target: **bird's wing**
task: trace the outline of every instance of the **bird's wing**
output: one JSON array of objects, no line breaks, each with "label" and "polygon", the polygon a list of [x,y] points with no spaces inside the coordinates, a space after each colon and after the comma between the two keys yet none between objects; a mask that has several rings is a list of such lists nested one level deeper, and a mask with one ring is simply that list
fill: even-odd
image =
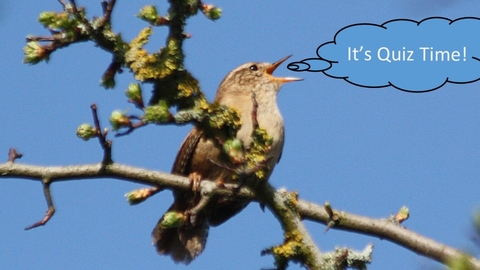
[{"label": "bird's wing", "polygon": [[183,142],[178,153],[172,168],[172,173],[180,175],[187,175],[190,173],[192,157],[195,150],[203,134],[203,131],[196,127],[194,127],[187,136]]}]

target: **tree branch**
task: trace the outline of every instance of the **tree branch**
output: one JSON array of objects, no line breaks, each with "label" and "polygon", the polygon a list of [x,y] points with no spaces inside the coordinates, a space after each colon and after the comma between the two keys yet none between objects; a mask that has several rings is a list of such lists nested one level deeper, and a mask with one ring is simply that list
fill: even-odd
[{"label": "tree branch", "polygon": [[[464,253],[457,249],[443,244],[400,226],[387,219],[375,219],[349,213],[343,211],[333,210],[339,216],[339,220],[335,222],[332,228],[352,232],[368,235],[384,239],[404,247],[418,254],[432,259],[444,264],[462,256],[466,257],[474,269],[480,269],[480,260]],[[305,219],[325,224],[331,223],[331,219],[325,208],[310,202],[299,200],[296,206],[299,212]]]},{"label": "tree branch", "polygon": [[[187,189],[191,188],[190,180],[185,177],[118,164],[106,164],[102,163],[85,165],[51,167],[19,164],[7,162],[0,165],[0,178],[16,178],[40,181],[49,178],[49,184],[62,181],[107,178],[111,178],[169,189]],[[336,210],[332,210],[339,217],[331,228],[369,235],[385,239],[411,250],[420,255],[428,257],[444,264],[453,259],[457,258],[466,257],[474,269],[480,269],[480,261],[456,249],[423,236],[396,224],[386,219],[374,219]],[[323,206],[298,199],[294,204],[301,217],[305,219],[324,224],[332,223],[331,217]],[[214,182],[208,181],[201,181],[200,190],[208,190],[217,195],[230,195],[257,200],[254,194],[246,187],[235,190],[227,184],[227,188],[218,188]],[[274,191],[275,196],[283,196],[284,191]],[[274,189],[270,184],[266,183],[266,189]]]},{"label": "tree branch", "polygon": [[307,231],[302,222],[295,206],[297,198],[296,194],[289,193],[285,190],[276,191],[270,184],[265,183],[255,188],[255,192],[260,201],[270,209],[281,223],[285,236],[285,240],[283,244],[264,251],[263,253],[273,254],[275,258],[277,269],[286,269],[289,260],[294,260],[304,265],[309,269],[320,269],[325,263],[322,254]]}]

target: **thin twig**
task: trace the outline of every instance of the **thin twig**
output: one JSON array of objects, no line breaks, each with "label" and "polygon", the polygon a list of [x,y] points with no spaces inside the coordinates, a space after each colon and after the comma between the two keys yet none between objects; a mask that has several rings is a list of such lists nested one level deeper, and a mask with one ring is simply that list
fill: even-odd
[{"label": "thin twig", "polygon": [[94,32],[94,30],[92,26],[86,17],[79,12],[79,10],[77,7],[75,0],[70,0],[70,10],[68,10],[68,12],[75,16],[77,19],[81,21],[83,25],[87,30],[87,32],[92,33]]},{"label": "thin twig", "polygon": [[66,9],[67,5],[67,3],[63,0],[58,0],[58,1],[62,6],[64,10]]},{"label": "thin twig", "polygon": [[75,0],[70,0],[70,7],[71,5],[72,12],[74,15],[78,15],[78,11],[77,6]]},{"label": "thin twig", "polygon": [[16,149],[12,148],[10,148],[9,151],[8,156],[8,160],[6,161],[13,163],[15,162],[15,160],[20,158],[24,155],[22,154],[17,152]]},{"label": "thin twig", "polygon": [[45,215],[43,219],[37,222],[30,226],[25,228],[25,230],[29,230],[40,226],[44,226],[51,218],[55,212],[55,208],[53,202],[50,189],[50,180],[47,178],[42,181],[42,183],[43,189],[48,208]]},{"label": "thin twig", "polygon": [[204,209],[206,208],[212,197],[212,194],[210,193],[203,194],[203,192],[202,192],[200,200],[198,204],[187,212],[190,214],[190,222],[194,227],[196,224],[196,218],[198,214],[199,213]]},{"label": "thin twig", "polygon": [[134,123],[129,126],[128,129],[122,132],[117,132],[115,135],[115,137],[119,137],[128,135],[134,131],[135,130],[141,127],[148,125],[148,123],[143,121],[139,121],[141,122]]},{"label": "thin twig", "polygon": [[27,36],[26,39],[27,42],[34,41],[54,41],[57,39],[53,36]]},{"label": "thin twig", "polygon": [[95,103],[90,106],[91,107],[95,128],[97,130],[98,136],[97,136],[99,140],[101,146],[104,151],[104,155],[102,163],[104,164],[108,164],[113,162],[111,152],[111,148],[112,142],[108,140],[106,140],[107,130],[103,131],[102,131],[99,120],[97,111],[97,107]]},{"label": "thin twig", "polygon": [[116,2],[116,0],[110,0],[107,5],[104,12],[104,18],[105,22],[110,22],[111,18],[111,15]]}]

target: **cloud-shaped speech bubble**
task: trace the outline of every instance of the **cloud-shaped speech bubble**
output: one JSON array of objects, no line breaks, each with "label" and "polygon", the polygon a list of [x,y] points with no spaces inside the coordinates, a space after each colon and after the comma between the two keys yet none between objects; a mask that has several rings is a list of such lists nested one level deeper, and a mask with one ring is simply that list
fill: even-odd
[{"label": "cloud-shaped speech bubble", "polygon": [[440,17],[431,17],[418,22],[406,19],[391,20],[381,25],[371,24],[355,24],[343,28],[336,33],[334,40],[320,45],[317,50],[317,58],[310,58],[297,62],[289,63],[288,68],[293,71],[302,71],[321,72],[333,78],[343,79],[352,84],[360,86],[374,88],[392,86],[403,91],[418,92],[432,91],[439,88],[448,82],[455,83],[470,83],[480,79],[480,38],[478,34],[480,27],[480,18],[466,17],[453,20]]}]

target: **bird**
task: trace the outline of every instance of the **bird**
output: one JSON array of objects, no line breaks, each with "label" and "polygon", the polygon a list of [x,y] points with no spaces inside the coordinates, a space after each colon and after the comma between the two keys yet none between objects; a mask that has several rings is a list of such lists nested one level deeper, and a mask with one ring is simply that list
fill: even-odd
[{"label": "bird", "polygon": [[[240,114],[241,126],[236,134],[236,139],[241,140],[243,147],[248,147],[252,141],[252,133],[254,129],[254,119],[251,114],[256,110],[256,120],[259,127],[263,129],[273,138],[265,166],[267,180],[281,156],[284,143],[284,122],[277,105],[277,94],[284,83],[302,80],[294,77],[276,77],[272,75],[275,69],[291,56],[287,56],[274,63],[251,62],[241,65],[227,74],[220,84],[213,102],[220,105],[226,105],[237,110]],[[175,220],[184,220],[190,209],[198,203],[199,199],[194,190],[173,190],[174,201],[172,205],[158,222],[152,233],[152,241],[160,255],[169,255],[177,263],[188,264],[204,250],[210,226],[217,226],[223,223],[241,211],[248,205],[248,201],[237,198],[217,198],[196,215],[195,222],[175,222],[166,226],[171,215],[179,217]],[[188,176],[192,182],[209,179],[231,184],[239,184],[238,177],[234,177],[234,172],[221,164],[222,147],[217,138],[208,135],[198,126],[194,126],[183,142],[177,155],[171,173],[177,175]]]}]

